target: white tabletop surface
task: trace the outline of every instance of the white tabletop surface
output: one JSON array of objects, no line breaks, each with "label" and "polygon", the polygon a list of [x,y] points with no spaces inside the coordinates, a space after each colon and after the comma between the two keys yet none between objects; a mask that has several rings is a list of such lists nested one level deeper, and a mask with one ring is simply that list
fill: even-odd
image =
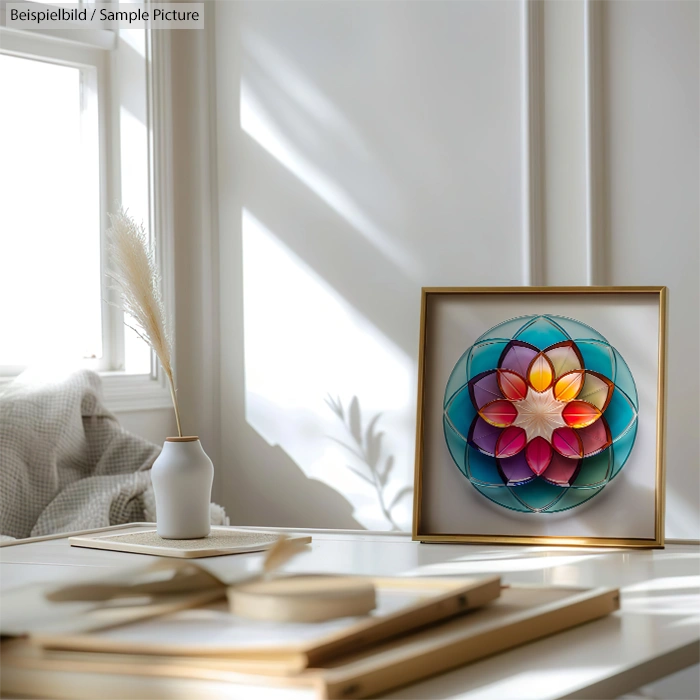
[{"label": "white tabletop surface", "polygon": [[[391,698],[450,698],[463,700],[516,698],[615,697],[700,661],[700,547],[693,545],[669,545],[663,550],[639,550],[424,544],[411,541],[410,536],[364,532],[306,530],[314,538],[309,550],[286,565],[288,571],[421,576],[451,576],[500,575],[505,582],[618,587],[622,590],[621,611],[605,618],[530,644],[389,694]],[[146,563],[150,556],[71,547],[65,537],[0,548],[0,591],[31,583],[83,579]],[[225,579],[231,573],[258,567],[262,554],[245,554],[196,560]]]}]

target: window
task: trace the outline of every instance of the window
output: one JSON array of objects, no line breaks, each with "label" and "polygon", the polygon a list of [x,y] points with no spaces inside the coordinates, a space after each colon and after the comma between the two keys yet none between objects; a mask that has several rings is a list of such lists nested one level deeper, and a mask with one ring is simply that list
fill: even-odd
[{"label": "window", "polygon": [[102,300],[100,265],[100,192],[98,116],[96,93],[96,72],[94,67],[78,67],[0,53],[0,92],[4,105],[0,113],[0,132],[3,136],[3,155],[0,170],[0,232],[0,258],[5,261],[0,279],[0,297],[3,301],[4,340],[0,345],[0,365],[18,367],[43,361],[49,346],[54,356],[98,361],[91,364],[104,370]]},{"label": "window", "polygon": [[[106,302],[115,300],[104,272],[109,264],[105,242],[109,213],[121,202],[148,230],[154,231],[153,180],[153,127],[147,89],[149,85],[149,35],[143,30],[113,30],[96,29],[64,30],[60,39],[48,32],[20,30],[0,26],[0,132],[2,139],[0,169],[0,377],[14,376],[28,366],[54,364],[86,367],[106,373],[130,376],[129,386],[136,386],[135,376],[148,381],[151,389],[158,383],[157,368],[148,347],[123,323],[123,312]],[[4,3],[0,3],[0,11],[4,19]]]}]

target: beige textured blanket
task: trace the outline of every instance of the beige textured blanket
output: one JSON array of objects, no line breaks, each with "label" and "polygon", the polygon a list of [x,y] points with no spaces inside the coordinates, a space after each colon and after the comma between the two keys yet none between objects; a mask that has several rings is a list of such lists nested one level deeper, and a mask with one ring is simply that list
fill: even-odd
[{"label": "beige textured blanket", "polygon": [[[149,469],[161,448],[124,430],[113,415],[103,406],[100,377],[93,372],[79,371],[53,383],[34,383],[22,374],[0,391],[0,535],[21,538],[155,519]],[[226,517],[219,507],[214,521],[221,523]]]}]

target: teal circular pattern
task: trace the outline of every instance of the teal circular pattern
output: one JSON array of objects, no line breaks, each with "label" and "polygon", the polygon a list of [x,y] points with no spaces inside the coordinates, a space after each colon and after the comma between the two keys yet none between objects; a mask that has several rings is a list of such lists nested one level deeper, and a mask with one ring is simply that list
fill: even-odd
[{"label": "teal circular pattern", "polygon": [[633,448],[637,432],[639,401],[635,381],[627,364],[618,351],[596,329],[574,319],[547,314],[518,317],[496,325],[477,339],[458,360],[446,384],[443,407],[443,426],[447,448],[460,471],[479,492],[497,505],[523,513],[555,513],[577,507],[600,493],[625,465]]}]

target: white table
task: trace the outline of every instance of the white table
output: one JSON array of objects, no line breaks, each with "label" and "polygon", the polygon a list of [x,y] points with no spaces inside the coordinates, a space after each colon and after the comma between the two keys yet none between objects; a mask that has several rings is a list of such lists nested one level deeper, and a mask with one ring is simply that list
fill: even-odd
[{"label": "white table", "polygon": [[[664,550],[638,550],[423,544],[411,541],[409,535],[327,530],[295,531],[313,535],[311,550],[289,563],[286,569],[297,572],[325,572],[382,575],[450,576],[500,575],[504,582],[526,582],[591,586],[613,586],[622,588],[621,610],[613,615],[403,689],[387,696],[393,698],[450,698],[464,700],[518,698],[614,698],[700,661],[700,546],[671,544]],[[64,537],[0,548],[0,592],[30,583],[82,579],[145,563],[148,556],[71,547]],[[253,568],[262,554],[247,554],[196,560],[211,570],[221,574]]]}]

